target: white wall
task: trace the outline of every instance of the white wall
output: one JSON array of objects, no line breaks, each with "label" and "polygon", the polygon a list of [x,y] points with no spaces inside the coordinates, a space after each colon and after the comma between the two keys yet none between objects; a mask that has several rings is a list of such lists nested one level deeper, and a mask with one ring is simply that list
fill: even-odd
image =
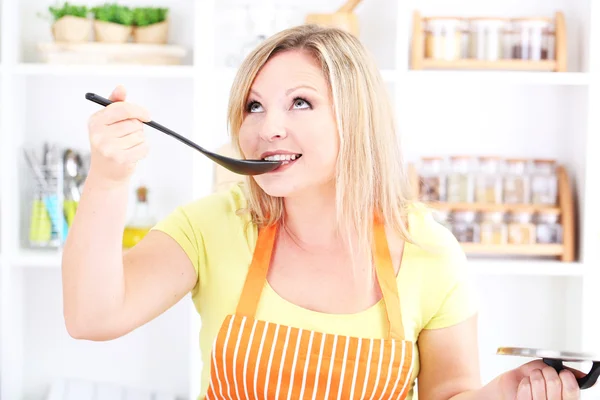
[{"label": "white wall", "polygon": [[[583,210],[587,140],[587,111],[590,86],[583,80],[583,84],[554,85],[543,79],[537,84],[521,84],[530,78],[520,73],[518,81],[509,74],[450,74],[406,73],[407,66],[396,62],[404,58],[405,44],[397,42],[396,28],[408,32],[410,25],[396,27],[397,10],[417,8],[425,14],[484,15],[549,15],[557,10],[564,10],[567,20],[570,71],[586,71],[587,18],[592,0],[558,0],[526,2],[516,0],[488,2],[431,0],[402,2],[384,0],[366,1],[360,6],[361,36],[383,70],[397,82],[388,82],[392,99],[398,107],[403,149],[409,162],[430,154],[497,154],[504,156],[553,157],[566,164],[574,181],[579,206]],[[15,377],[24,398],[40,400],[54,377],[83,377],[157,389],[193,397],[198,371],[189,367],[196,359],[197,327],[191,319],[189,298],[137,332],[109,343],[91,343],[71,340],[65,333],[62,317],[60,270],[50,262],[6,252],[7,233],[24,243],[29,212],[29,186],[21,155],[17,154],[18,180],[11,177],[16,165],[10,164],[11,172],[1,170],[8,165],[0,159],[0,202],[8,202],[16,189],[18,201],[12,209],[20,216],[17,224],[0,230],[0,266],[11,271],[0,275],[3,290],[14,291],[3,306],[4,317],[0,321],[15,325],[2,328],[10,337],[3,345],[2,377]],[[199,138],[200,144],[214,150],[227,140],[225,118],[231,70],[216,73],[214,94],[195,91],[203,77],[183,73],[179,78],[120,75],[98,77],[96,73],[11,73],[20,69],[18,62],[36,62],[34,47],[37,40],[49,40],[48,26],[34,15],[51,1],[19,0],[18,19],[3,25],[2,67],[4,72],[0,87],[15,89],[2,98],[13,103],[1,117],[10,121],[10,131],[0,131],[0,146],[37,144],[50,139],[81,149],[87,149],[87,117],[101,107],[83,99],[88,90],[107,96],[118,82],[127,86],[131,100],[147,106],[153,119],[186,136]],[[525,346],[584,351],[581,330],[582,276],[545,276],[544,271],[530,275],[502,274],[502,268],[515,272],[515,263],[494,263],[494,275],[479,274],[477,281],[481,300],[480,343],[484,381],[525,360],[494,356],[497,346]],[[150,185],[150,201],[159,219],[178,205],[191,200],[203,175],[191,168],[202,156],[160,132],[146,128],[152,151],[133,178],[132,189],[140,182]],[[168,4],[173,10],[172,39],[194,51],[197,24],[213,18],[193,13],[203,8],[190,0],[160,0],[153,4]],[[310,1],[303,3],[281,0],[275,2],[298,13],[290,21],[301,24],[300,13],[335,10],[343,1]],[[222,25],[216,36],[216,55],[227,47],[231,25]],[[217,10],[224,11],[227,5],[244,1],[206,1],[206,7],[217,2]],[[18,44],[12,52],[5,34],[11,34]],[[3,14],[17,3],[4,1]],[[10,224],[6,214],[0,214],[0,224]],[[215,24],[224,23],[221,13],[215,14]],[[208,104],[210,109],[196,109],[193,104]],[[473,262],[473,268],[488,267],[484,262]],[[206,68],[201,56],[195,69]],[[18,256],[18,266],[12,265],[13,256]],[[142,0],[130,0],[128,4],[142,4]],[[484,77],[497,77],[498,83]],[[191,52],[185,63],[193,60]]]}]

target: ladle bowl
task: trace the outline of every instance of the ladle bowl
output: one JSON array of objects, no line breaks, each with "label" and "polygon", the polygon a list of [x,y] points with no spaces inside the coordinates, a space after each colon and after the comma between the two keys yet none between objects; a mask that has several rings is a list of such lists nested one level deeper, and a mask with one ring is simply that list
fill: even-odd
[{"label": "ladle bowl", "polygon": [[[189,146],[200,152],[216,163],[236,174],[245,175],[258,175],[270,172],[274,170],[282,164],[282,161],[274,161],[247,159],[237,159],[228,157],[206,150],[192,141],[184,137],[154,121],[143,122],[143,123],[171,136]],[[86,93],[85,98],[91,101],[106,107],[114,102],[94,93]]]}]

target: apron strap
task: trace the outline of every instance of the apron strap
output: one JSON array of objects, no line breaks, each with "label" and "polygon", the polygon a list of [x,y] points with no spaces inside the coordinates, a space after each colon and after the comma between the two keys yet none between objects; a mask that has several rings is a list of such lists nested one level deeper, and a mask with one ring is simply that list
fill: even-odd
[{"label": "apron strap", "polygon": [[236,314],[240,316],[245,316],[251,318],[255,316],[262,289],[266,281],[269,266],[271,262],[272,251],[274,247],[275,238],[277,229],[276,225],[272,225],[267,227],[259,229],[258,236],[254,252],[253,257],[237,307]]},{"label": "apron strap", "polygon": [[376,272],[382,294],[388,322],[389,330],[389,338],[399,340],[404,340],[404,331],[401,313],[400,300],[398,291],[398,287],[387,239],[384,225],[379,218],[376,218],[374,224],[374,235],[375,245],[374,251]]},{"label": "apron strap", "polygon": [[[377,279],[381,289],[389,327],[388,337],[392,339],[404,340],[404,332],[397,284],[384,226],[380,219],[376,218],[374,224],[374,256]],[[276,224],[260,229],[252,260],[236,310],[236,315],[254,318],[266,279],[271,260],[277,229]]]}]

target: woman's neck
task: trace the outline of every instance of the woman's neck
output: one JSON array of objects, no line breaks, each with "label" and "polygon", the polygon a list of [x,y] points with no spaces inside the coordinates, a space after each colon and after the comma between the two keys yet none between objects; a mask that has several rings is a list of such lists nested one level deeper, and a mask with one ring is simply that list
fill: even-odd
[{"label": "woman's neck", "polygon": [[285,232],[300,246],[306,249],[319,250],[323,250],[337,248],[341,245],[342,239],[339,234],[336,222],[336,202],[335,187],[331,187],[315,192],[307,193],[303,195],[288,197],[284,199],[285,214],[283,223]]}]

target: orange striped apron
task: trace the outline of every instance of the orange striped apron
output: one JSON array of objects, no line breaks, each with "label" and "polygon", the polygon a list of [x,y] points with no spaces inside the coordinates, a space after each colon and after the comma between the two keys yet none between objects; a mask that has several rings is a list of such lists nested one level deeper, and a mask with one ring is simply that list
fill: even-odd
[{"label": "orange striped apron", "polygon": [[205,396],[207,400],[222,399],[405,399],[409,391],[412,368],[412,342],[404,339],[398,291],[393,267],[383,224],[376,220],[374,253],[377,277],[380,284],[389,325],[388,338],[359,338],[307,330],[256,319],[255,315],[259,299],[266,280],[277,229],[273,225],[260,230],[253,258],[235,314],[226,317],[214,342],[211,357],[210,383]]}]

